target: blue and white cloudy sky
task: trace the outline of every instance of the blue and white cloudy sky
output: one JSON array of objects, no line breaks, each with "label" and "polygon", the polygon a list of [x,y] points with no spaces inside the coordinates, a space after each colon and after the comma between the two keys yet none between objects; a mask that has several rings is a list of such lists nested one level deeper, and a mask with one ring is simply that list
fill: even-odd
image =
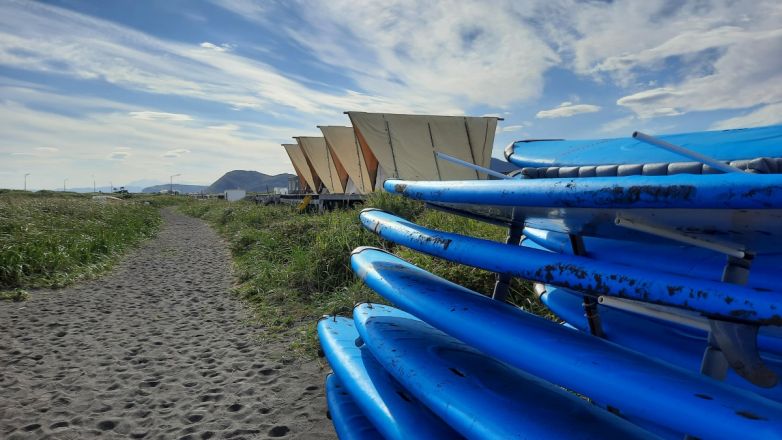
[{"label": "blue and white cloudy sky", "polygon": [[93,174],[100,185],[113,181],[116,186],[140,179],[167,181],[170,174],[181,173],[180,182],[209,183],[230,169],[255,169],[270,174],[293,171],[280,144],[295,135],[318,135],[316,124],[349,124],[343,110],[503,116],[495,143],[495,157],[512,140],[524,138],[625,136],[638,129],[659,133],[782,123],[782,1],[582,1],[558,0],[500,1],[354,0],[302,1],[202,0],[0,1],[0,187],[21,187],[26,172],[32,188],[57,188],[68,178],[68,186],[91,186]]}]

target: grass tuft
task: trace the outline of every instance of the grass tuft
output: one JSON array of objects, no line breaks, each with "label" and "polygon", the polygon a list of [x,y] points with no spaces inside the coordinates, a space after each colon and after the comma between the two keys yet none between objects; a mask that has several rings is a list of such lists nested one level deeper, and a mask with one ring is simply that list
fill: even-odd
[{"label": "grass tuft", "polygon": [[[158,211],[154,206],[127,201],[115,203],[99,203],[84,195],[68,194],[61,195],[4,191],[0,195],[0,290],[14,292],[27,288],[50,287],[62,287],[81,279],[94,277],[111,267],[119,254],[140,241],[154,234],[160,223]],[[18,293],[15,297],[22,298],[24,294]]]},{"label": "grass tuft", "polygon": [[[236,293],[252,304],[261,323],[272,331],[301,326],[291,346],[301,354],[312,356],[317,352],[316,319],[325,314],[349,315],[357,302],[367,301],[381,303],[387,303],[357,279],[350,269],[350,252],[358,246],[373,246],[386,249],[430,272],[484,294],[492,293],[496,274],[482,270],[445,261],[385,242],[361,226],[358,217],[360,209],[366,206],[375,207],[401,216],[427,227],[498,241],[505,241],[506,231],[502,228],[462,217],[424,208],[422,203],[386,193],[375,193],[368,198],[364,206],[353,209],[331,211],[324,214],[298,213],[289,206],[262,206],[247,202],[228,203],[217,200],[194,200],[179,206],[184,213],[207,220],[230,242],[237,278]],[[548,316],[546,309],[535,300],[529,283],[514,279],[511,287],[510,302],[534,313]]]},{"label": "grass tuft", "polygon": [[24,301],[29,299],[30,295],[28,291],[23,289],[17,288],[16,289],[6,290],[0,290],[0,300],[8,300],[16,302]]}]

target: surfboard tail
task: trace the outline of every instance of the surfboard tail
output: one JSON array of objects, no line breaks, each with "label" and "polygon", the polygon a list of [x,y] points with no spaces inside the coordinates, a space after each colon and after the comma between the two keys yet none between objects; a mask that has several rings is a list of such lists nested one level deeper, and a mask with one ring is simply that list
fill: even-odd
[{"label": "surfboard tail", "polygon": [[617,409],[620,413],[666,426],[675,430],[704,438],[730,438],[751,432],[775,435],[782,431],[782,405],[749,392],[735,388],[580,332],[576,332],[503,303],[491,299],[433,275],[382,250],[365,248],[351,256],[351,265],[368,286],[403,310],[486,354],[567,389],[577,392]]},{"label": "surfboard tail", "polygon": [[574,255],[559,254],[438,231],[426,228],[377,209],[361,212],[360,219],[364,227],[385,239],[421,252],[451,261],[530,280],[576,290],[594,296],[604,295],[631,299],[696,311],[717,318],[760,324],[782,324],[782,318],[778,304],[782,303],[782,292],[774,291],[760,292],[744,286],[703,279],[699,279],[596,260]]}]

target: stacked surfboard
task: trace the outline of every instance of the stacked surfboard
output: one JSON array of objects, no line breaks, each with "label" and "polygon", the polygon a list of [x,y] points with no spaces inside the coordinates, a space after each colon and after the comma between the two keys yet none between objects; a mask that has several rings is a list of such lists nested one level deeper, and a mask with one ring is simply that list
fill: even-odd
[{"label": "stacked surfboard", "polygon": [[[752,129],[588,141],[519,141],[506,148],[506,158],[523,169],[519,175],[507,180],[433,181],[386,180],[384,189],[426,202],[430,207],[508,227],[508,243],[494,242],[425,228],[374,208],[361,212],[362,225],[387,240],[443,259],[496,272],[499,280],[492,298],[437,277],[377,248],[357,248],[350,257],[353,270],[367,285],[394,305],[359,304],[351,317],[324,316],[318,327],[321,344],[334,373],[326,381],[330,415],[340,438],[765,438],[782,438],[782,289],[778,274],[782,268],[782,125]],[[511,277],[532,281],[540,298],[562,322],[541,319],[503,301]]]}]

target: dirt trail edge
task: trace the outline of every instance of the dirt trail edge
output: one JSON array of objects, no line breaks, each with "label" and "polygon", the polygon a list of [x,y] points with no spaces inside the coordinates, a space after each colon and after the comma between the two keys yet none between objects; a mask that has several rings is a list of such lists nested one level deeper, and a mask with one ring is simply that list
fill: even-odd
[{"label": "dirt trail edge", "polygon": [[22,303],[0,302],[0,439],[43,438],[66,439],[94,438],[195,439],[221,438],[244,439],[267,438],[335,438],[334,432],[326,416],[323,383],[324,374],[315,362],[291,362],[286,343],[259,342],[260,329],[246,323],[246,307],[231,295],[230,257],[225,243],[203,222],[169,210],[162,211],[164,225],[158,236],[127,256],[113,272],[99,279],[61,290],[35,292],[30,300]]}]

